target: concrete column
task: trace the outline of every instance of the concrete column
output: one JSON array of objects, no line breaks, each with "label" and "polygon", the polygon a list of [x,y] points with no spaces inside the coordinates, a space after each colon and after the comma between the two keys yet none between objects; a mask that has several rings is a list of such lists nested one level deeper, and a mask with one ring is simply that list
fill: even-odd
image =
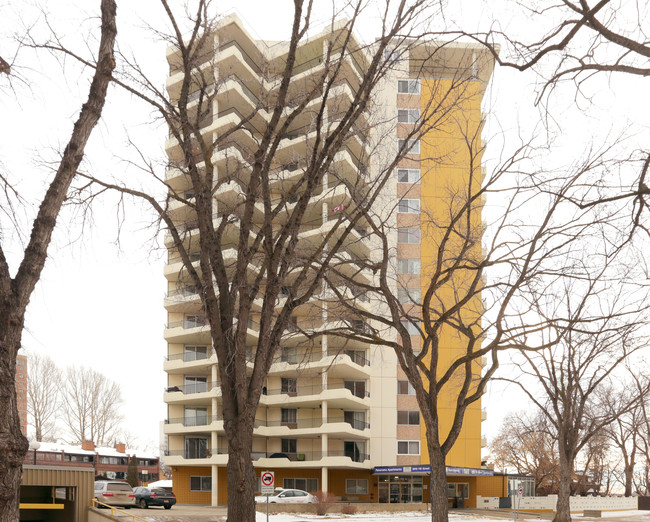
[{"label": "concrete column", "polygon": [[[212,487],[211,496],[211,506],[214,507],[218,506],[218,465],[212,465],[211,468]],[[213,433],[213,440],[217,439],[216,438],[216,433]]]},{"label": "concrete column", "polygon": [[327,492],[328,490],[328,469],[327,467],[323,467],[321,471],[321,488],[320,488],[322,492]]}]

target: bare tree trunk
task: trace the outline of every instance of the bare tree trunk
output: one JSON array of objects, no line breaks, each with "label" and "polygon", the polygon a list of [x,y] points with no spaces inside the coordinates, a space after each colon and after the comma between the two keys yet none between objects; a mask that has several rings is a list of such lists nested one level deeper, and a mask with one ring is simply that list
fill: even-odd
[{"label": "bare tree trunk", "polygon": [[434,444],[429,440],[428,445],[429,457],[431,469],[430,480],[430,495],[432,522],[448,520],[448,508],[447,487],[445,458],[439,445]]},{"label": "bare tree trunk", "polygon": [[632,496],[633,479],[634,467],[627,465],[624,470],[625,478],[625,497],[629,497]]},{"label": "bare tree trunk", "polygon": [[20,485],[22,474],[22,460],[28,449],[28,442],[21,432],[17,408],[17,402],[14,383],[15,375],[16,356],[21,343],[21,338],[24,320],[24,312],[17,315],[12,299],[4,299],[0,304],[0,402],[3,406],[0,410],[0,520],[8,522],[15,522],[18,518],[19,495],[16,494]]},{"label": "bare tree trunk", "polygon": [[227,465],[228,489],[228,505],[227,518],[228,522],[255,520],[255,504],[254,500],[255,490],[255,474],[251,456],[252,446],[253,421],[248,419],[249,415],[241,415],[236,420],[236,435],[229,438],[229,457]]},{"label": "bare tree trunk", "polygon": [[573,459],[567,456],[565,452],[560,449],[560,480],[558,494],[558,498],[554,522],[567,522],[571,521],[570,510],[571,480],[573,468]]},{"label": "bare tree trunk", "polygon": [[19,494],[22,472],[22,461],[28,449],[27,441],[20,431],[15,389],[15,372],[16,358],[21,342],[25,313],[31,295],[39,279],[47,257],[47,251],[57,219],[71,183],[78,171],[89,138],[101,115],[114,68],[113,48],[117,32],[115,20],[116,6],[114,0],[101,0],[102,22],[97,64],[90,88],[87,102],[83,106],[76,122],[56,173],[40,205],[23,258],[13,279],[1,243],[0,246],[0,399],[2,406],[0,410],[0,522],[14,522],[19,520]]}]

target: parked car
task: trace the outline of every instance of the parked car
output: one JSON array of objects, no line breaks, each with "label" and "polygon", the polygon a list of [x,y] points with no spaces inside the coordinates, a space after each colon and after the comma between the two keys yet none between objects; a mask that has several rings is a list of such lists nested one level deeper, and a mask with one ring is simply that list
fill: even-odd
[{"label": "parked car", "polygon": [[111,506],[125,507],[127,509],[135,505],[135,495],[131,487],[128,483],[121,481],[101,480],[95,482],[94,491],[94,498],[104,504]]},{"label": "parked car", "polygon": [[[268,500],[269,503],[316,503],[317,499],[315,496],[310,494],[305,491],[296,489],[276,489],[273,494],[269,495]],[[255,503],[267,503],[267,495],[255,496]]]},{"label": "parked car", "polygon": [[141,508],[147,508],[150,506],[162,506],[166,509],[170,509],[177,502],[174,493],[162,488],[157,488],[137,487],[134,489],[135,497],[135,503]]}]

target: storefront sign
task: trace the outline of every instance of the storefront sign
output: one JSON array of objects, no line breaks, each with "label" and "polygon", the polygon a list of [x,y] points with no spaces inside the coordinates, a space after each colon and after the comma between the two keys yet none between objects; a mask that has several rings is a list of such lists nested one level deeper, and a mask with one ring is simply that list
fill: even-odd
[{"label": "storefront sign", "polygon": [[[404,466],[382,467],[375,467],[373,471],[374,474],[406,473],[430,473],[430,465],[419,465],[417,466]],[[446,475],[459,475],[482,476],[493,476],[495,471],[487,469],[466,468],[446,466]]]}]

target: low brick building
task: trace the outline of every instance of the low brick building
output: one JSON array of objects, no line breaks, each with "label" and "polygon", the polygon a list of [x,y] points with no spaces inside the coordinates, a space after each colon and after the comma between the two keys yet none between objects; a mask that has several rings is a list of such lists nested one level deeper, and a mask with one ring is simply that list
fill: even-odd
[{"label": "low brick building", "polygon": [[138,463],[138,479],[141,486],[160,479],[160,457],[142,451],[128,448],[123,444],[116,444],[115,448],[105,447],[96,447],[92,441],[86,441],[79,446],[42,442],[36,450],[31,447],[25,458],[25,464],[69,467],[93,468],[95,478],[120,479],[126,479],[130,456],[136,455]]}]

